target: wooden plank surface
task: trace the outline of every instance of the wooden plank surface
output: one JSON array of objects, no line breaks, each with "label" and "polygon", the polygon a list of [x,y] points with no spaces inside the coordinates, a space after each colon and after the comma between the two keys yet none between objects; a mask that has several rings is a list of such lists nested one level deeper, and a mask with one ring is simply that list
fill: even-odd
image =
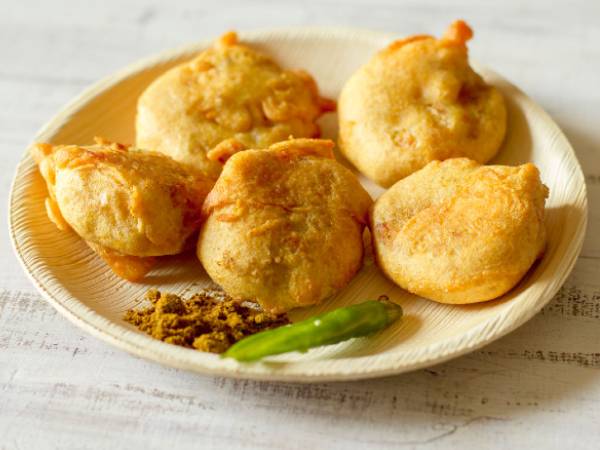
[{"label": "wooden plank surface", "polygon": [[[177,448],[282,449],[415,448],[599,448],[600,437],[600,239],[595,231],[600,223],[600,93],[599,2],[493,2],[373,1],[316,2],[270,1],[172,2],[102,1],[2,2],[0,21],[0,194],[6,199],[13,170],[33,133],[60,107],[90,83],[135,60],[178,45],[214,36],[226,30],[308,25],[352,26],[407,33],[426,32],[439,34],[450,21],[461,16],[473,25],[477,36],[471,47],[472,56],[512,80],[542,105],[562,127],[575,148],[587,179],[590,208],[589,231],[576,269],[555,299],[534,319],[510,335],[481,350],[446,364],[400,376],[362,382],[307,385],[240,381],[199,376],[137,359],[78,331],[40,298],[19,267],[5,232],[0,241],[0,419],[0,449]],[[1,219],[6,223],[6,201],[0,209]]]}]

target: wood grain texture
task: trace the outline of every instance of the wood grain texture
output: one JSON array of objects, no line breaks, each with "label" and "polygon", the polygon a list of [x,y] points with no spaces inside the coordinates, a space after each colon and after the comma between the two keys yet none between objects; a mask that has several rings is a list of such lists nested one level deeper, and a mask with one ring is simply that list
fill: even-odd
[{"label": "wood grain texture", "polygon": [[[0,171],[0,192],[7,199],[10,176],[33,134],[54,112],[87,85],[137,59],[170,48],[218,35],[224,30],[296,25],[337,25],[379,29],[397,33],[440,32],[453,18],[464,17],[475,27],[476,37],[470,46],[472,56],[515,82],[550,113],[573,144],[586,176],[591,219],[582,254],[569,280],[553,301],[523,327],[484,349],[440,366],[392,378],[350,383],[303,385],[284,383],[242,382],[199,376],[136,359],[83,333],[68,323],[37,295],[12,254],[7,234],[0,240],[0,288],[0,448],[163,448],[167,442],[174,448],[393,448],[598,448],[600,415],[600,374],[593,362],[600,349],[600,328],[593,310],[600,293],[600,240],[594,231],[600,223],[600,126],[600,91],[594,88],[600,68],[599,2],[548,2],[494,2],[372,1],[367,6],[359,0],[306,2],[226,1],[216,4],[185,0],[174,6],[158,1],[115,1],[93,2],[7,2],[0,18],[0,57],[6,63],[0,70]],[[3,206],[0,215],[6,223],[7,210]]]}]

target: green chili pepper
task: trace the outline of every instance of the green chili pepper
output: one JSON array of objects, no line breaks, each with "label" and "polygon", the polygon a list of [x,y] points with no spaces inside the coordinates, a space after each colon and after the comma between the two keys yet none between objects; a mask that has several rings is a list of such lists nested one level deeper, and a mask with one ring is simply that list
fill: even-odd
[{"label": "green chili pepper", "polygon": [[241,340],[229,348],[221,357],[229,357],[245,362],[257,360],[266,356],[279,354],[294,351],[304,352],[311,348],[326,345],[334,344],[348,339],[367,335],[383,329],[402,316],[402,308],[386,299],[374,300],[334,310],[297,323],[287,325],[255,334]]}]

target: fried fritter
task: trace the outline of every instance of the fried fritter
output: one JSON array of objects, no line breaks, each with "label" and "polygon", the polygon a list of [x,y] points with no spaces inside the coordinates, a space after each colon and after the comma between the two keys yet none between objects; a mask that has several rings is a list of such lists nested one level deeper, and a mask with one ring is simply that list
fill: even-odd
[{"label": "fried fritter", "polygon": [[334,160],[332,150],[335,144],[330,140],[298,139],[281,142],[263,150],[248,150],[234,155],[226,164],[214,188],[208,196],[203,207],[203,223],[198,244],[198,256],[209,275],[232,297],[257,300],[266,311],[281,312],[297,307],[316,304],[343,288],[361,267],[363,254],[363,232],[371,199],[352,172]]},{"label": "fried fritter", "polygon": [[218,176],[226,159],[234,153],[247,148],[263,148],[290,137],[318,137],[320,133],[316,120],[325,112],[335,109],[335,103],[319,96],[317,85],[311,76],[303,71],[284,70],[267,56],[237,42],[236,33],[228,33],[219,39],[214,46],[202,52],[192,60],[170,70],[155,80],[139,98],[136,125],[138,147],[153,149],[171,156],[176,160],[193,166],[212,178]]},{"label": "fried fritter", "polygon": [[457,21],[451,25],[443,38],[438,40],[430,36],[414,36],[395,42],[377,54],[351,77],[343,88],[339,101],[339,142],[342,153],[367,177],[386,188],[432,161],[464,156],[485,164],[499,151],[506,129],[506,110],[503,98],[497,89],[489,85],[469,66],[466,42],[472,37],[472,31],[463,21]]},{"label": "fried fritter", "polygon": [[151,267],[155,256],[175,254],[181,252],[188,237],[199,228],[202,203],[213,183],[197,174],[191,174],[180,164],[163,154],[138,150],[120,145],[99,141],[98,145],[90,146],[36,144],[30,151],[48,185],[49,195],[45,203],[50,218],[62,231],[71,228],[89,244],[111,267],[119,276],[131,280],[139,280]]},{"label": "fried fritter", "polygon": [[432,162],[419,171],[398,182],[376,201],[370,214],[370,219],[377,262],[385,274],[401,287],[421,296],[443,303],[463,304],[489,300],[499,297],[516,285],[544,250],[546,238],[544,219],[544,204],[549,190],[541,183],[538,169],[531,162],[517,167],[501,166],[481,166],[476,162],[463,157],[439,162]]}]

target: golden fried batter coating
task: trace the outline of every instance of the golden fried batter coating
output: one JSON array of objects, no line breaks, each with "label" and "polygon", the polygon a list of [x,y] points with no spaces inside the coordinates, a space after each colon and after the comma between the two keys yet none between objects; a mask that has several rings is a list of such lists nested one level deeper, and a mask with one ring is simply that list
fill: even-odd
[{"label": "golden fried batter coating", "polygon": [[481,166],[476,162],[463,157],[442,162],[436,161],[398,182],[375,202],[370,215],[376,258],[383,272],[401,287],[421,296],[443,303],[463,304],[489,300],[503,295],[519,281],[543,251],[546,239],[544,220],[544,204],[549,190],[541,183],[538,169],[531,162],[517,167],[501,166]]},{"label": "golden fried batter coating", "polygon": [[506,111],[503,99],[498,90],[488,84],[469,66],[466,42],[472,35],[471,29],[461,20],[451,25],[443,38],[438,40],[430,36],[415,36],[395,42],[377,54],[351,77],[343,88],[339,101],[339,142],[342,153],[365,175],[379,184],[386,187],[421,168],[431,161],[465,156],[484,164],[498,152],[506,131]]},{"label": "golden fried batter coating", "polygon": [[297,139],[281,142],[263,150],[249,150],[236,154],[225,164],[224,169],[214,188],[208,196],[203,207],[205,222],[202,227],[198,244],[198,256],[209,275],[233,297],[257,300],[266,311],[279,312],[302,306],[315,304],[332,295],[346,285],[362,265],[363,245],[362,236],[371,199],[352,172],[335,161],[332,151],[334,144],[329,140]]},{"label": "golden fried batter coating", "polygon": [[170,70],[155,80],[139,98],[136,125],[138,147],[153,149],[167,154],[176,160],[193,166],[212,178],[218,176],[226,159],[234,153],[247,148],[263,148],[290,137],[318,137],[321,131],[315,122],[324,112],[335,109],[335,103],[320,97],[316,83],[310,75],[302,71],[283,70],[269,57],[237,42],[236,33],[229,33],[193,59]]},{"label": "golden fried batter coating", "polygon": [[47,144],[37,144],[30,150],[47,184],[49,193],[46,203],[49,218],[62,230],[71,228],[89,244],[111,267],[118,275],[131,280],[140,279],[151,267],[154,256],[174,254],[181,252],[188,237],[199,228],[201,205],[213,183],[197,174],[191,174],[181,165],[167,156],[158,153],[141,151],[118,144],[109,144],[100,140],[98,145],[81,147],[76,145],[54,146]]}]

